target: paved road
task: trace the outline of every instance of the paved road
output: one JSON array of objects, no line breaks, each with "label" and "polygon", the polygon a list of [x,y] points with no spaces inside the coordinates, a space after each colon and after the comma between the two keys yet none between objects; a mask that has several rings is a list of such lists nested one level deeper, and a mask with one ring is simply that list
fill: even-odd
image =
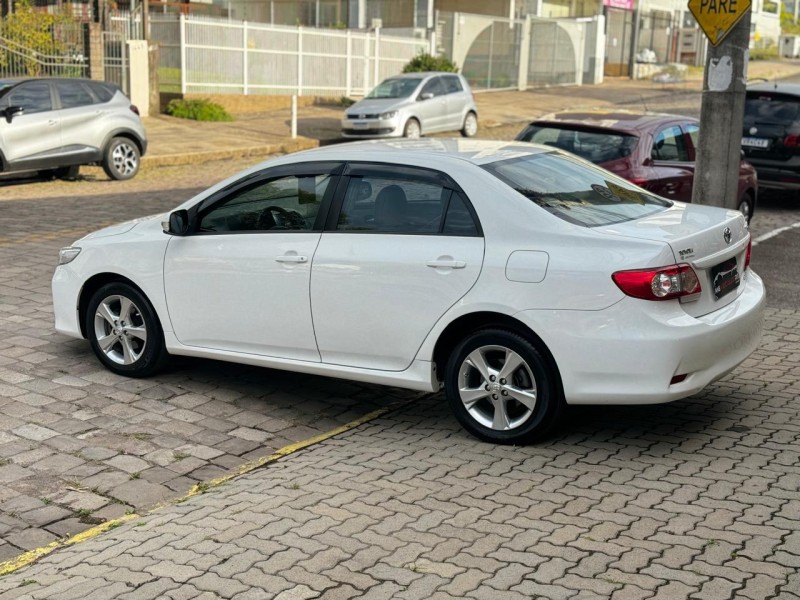
[{"label": "paved road", "polygon": [[[0,330],[0,561],[80,531],[97,522],[145,509],[288,443],[331,428],[402,398],[413,401],[402,410],[200,495],[130,522],[92,541],[61,550],[18,573],[0,579],[0,598],[350,598],[696,598],[800,599],[800,424],[800,311],[791,296],[776,291],[787,282],[800,281],[800,266],[786,256],[798,245],[797,228],[757,244],[753,264],[766,275],[770,297],[766,336],[760,350],[734,373],[696,397],[666,406],[572,410],[563,430],[546,443],[524,448],[497,448],[471,440],[455,425],[440,396],[422,397],[401,391],[200,360],[178,360],[166,374],[140,382],[112,376],[95,361],[85,343],[53,334],[49,284],[57,249],[100,224],[167,209],[240,164],[224,162],[197,169],[173,169],[122,185],[98,181],[38,183],[1,189]],[[800,211],[778,198],[765,203],[752,225],[755,237],[800,219]],[[33,198],[9,200],[8,192]]]}]

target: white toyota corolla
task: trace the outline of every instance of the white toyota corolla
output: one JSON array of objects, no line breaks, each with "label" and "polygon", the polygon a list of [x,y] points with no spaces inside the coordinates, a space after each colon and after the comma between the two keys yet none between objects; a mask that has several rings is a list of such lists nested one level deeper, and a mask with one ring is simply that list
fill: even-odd
[{"label": "white toyota corolla", "polygon": [[565,404],[659,403],[690,396],[731,371],[755,349],[761,336],[765,295],[761,279],[749,268],[750,236],[744,218],[736,211],[674,202],[655,196],[572,155],[530,144],[433,139],[408,142],[370,142],[330,147],[273,159],[235,176],[190,199],[173,212],[102,229],[61,250],[53,281],[56,330],[70,336],[87,338],[100,361],[115,373],[136,377],[154,374],[171,354],[197,356],[428,391],[444,388],[453,412],[466,429],[483,440],[516,444],[541,437],[557,420]]}]

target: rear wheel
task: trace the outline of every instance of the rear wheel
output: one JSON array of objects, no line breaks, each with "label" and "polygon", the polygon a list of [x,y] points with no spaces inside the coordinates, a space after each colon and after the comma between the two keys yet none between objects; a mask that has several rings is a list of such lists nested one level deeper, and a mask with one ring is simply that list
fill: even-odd
[{"label": "rear wheel", "polygon": [[502,444],[519,444],[541,439],[558,422],[563,406],[557,375],[550,363],[529,340],[514,332],[496,329],[487,329],[471,334],[456,347],[447,364],[445,375],[446,394],[452,410],[463,427],[481,440]]},{"label": "rear wheel", "polygon": [[461,132],[462,137],[472,137],[476,135],[478,130],[478,123],[477,116],[474,112],[470,112],[466,115]]},{"label": "rear wheel", "polygon": [[102,166],[105,172],[111,179],[118,180],[125,180],[133,178],[139,170],[140,162],[140,155],[138,147],[132,140],[122,137],[117,137],[112,139],[106,150],[102,163]]},{"label": "rear wheel", "polygon": [[743,215],[748,223],[749,223],[752,217],[754,206],[753,198],[749,193],[745,193],[741,199],[739,204],[738,209]]},{"label": "rear wheel", "polygon": [[133,377],[144,377],[155,373],[164,365],[168,357],[163,338],[163,333],[153,307],[144,295],[131,285],[119,281],[105,285],[95,292],[89,302],[85,318],[85,329],[92,348],[99,360],[110,370],[118,374]]}]

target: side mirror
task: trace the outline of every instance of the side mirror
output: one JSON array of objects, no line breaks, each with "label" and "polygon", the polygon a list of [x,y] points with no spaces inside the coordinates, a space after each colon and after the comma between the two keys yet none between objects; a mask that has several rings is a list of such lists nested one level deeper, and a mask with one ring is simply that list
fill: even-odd
[{"label": "side mirror", "polygon": [[4,115],[7,122],[11,123],[14,117],[24,114],[24,108],[20,106],[10,106],[5,109],[2,112]]},{"label": "side mirror", "polygon": [[419,99],[420,100],[422,101],[432,99],[434,96],[434,94],[430,92],[425,92],[420,94]]},{"label": "side mirror", "polygon": [[181,209],[171,213],[167,222],[162,223],[162,227],[165,233],[178,236],[186,236],[189,230],[189,217],[187,209]]}]

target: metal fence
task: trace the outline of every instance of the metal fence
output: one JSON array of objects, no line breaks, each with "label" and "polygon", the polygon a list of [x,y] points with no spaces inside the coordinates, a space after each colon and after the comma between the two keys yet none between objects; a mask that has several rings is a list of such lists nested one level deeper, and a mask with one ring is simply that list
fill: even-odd
[{"label": "metal fence", "polygon": [[83,23],[55,25],[51,31],[51,38],[47,44],[40,44],[36,49],[27,47],[5,36],[0,23],[0,76],[9,77],[42,76],[85,77],[88,72],[88,64],[86,30]]},{"label": "metal fence", "polygon": [[315,29],[251,23],[182,15],[152,15],[150,22],[151,40],[160,43],[159,79],[162,91],[174,91],[183,93],[262,94],[287,94],[333,96],[364,95],[382,79],[400,72],[404,64],[420,52],[431,50],[429,40],[381,35],[380,30],[366,32],[332,29]]}]

